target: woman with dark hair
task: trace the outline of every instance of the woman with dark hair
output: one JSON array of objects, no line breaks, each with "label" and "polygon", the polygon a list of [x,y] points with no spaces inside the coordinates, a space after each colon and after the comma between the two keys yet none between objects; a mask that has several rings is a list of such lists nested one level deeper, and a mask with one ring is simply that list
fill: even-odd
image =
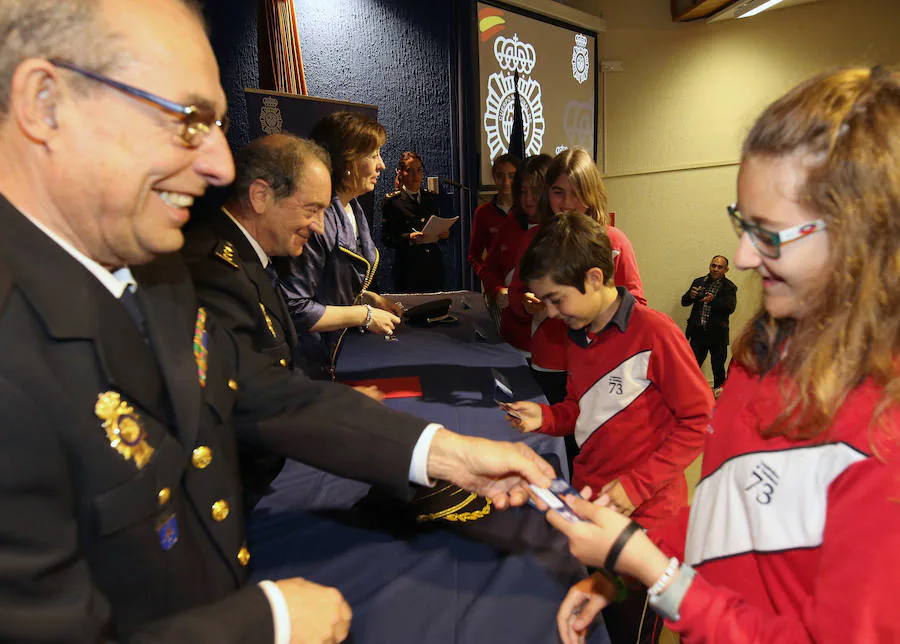
[{"label": "woman with dark hair", "polygon": [[384,167],[379,150],[387,138],[384,128],[376,121],[356,112],[335,112],[321,119],[309,136],[328,151],[332,166],[332,202],[324,215],[324,233],[311,233],[302,255],[290,260],[289,267],[279,266],[279,277],[300,341],[300,349],[311,377],[332,377],[343,334],[349,329],[357,327],[375,333],[390,334],[400,321],[400,307],[369,290],[378,265],[379,255],[371,236],[364,212],[356,198],[373,190]]},{"label": "woman with dark hair", "polygon": [[512,182],[513,208],[495,235],[484,262],[481,276],[485,294],[494,301],[501,311],[501,334],[508,343],[525,352],[529,351],[531,332],[531,316],[523,313],[519,314],[509,308],[508,288],[524,251],[521,241],[527,230],[539,224],[540,219],[539,202],[544,189],[544,176],[552,158],[548,155],[542,154],[526,158],[516,172]]},{"label": "woman with dark hair", "polygon": [[[762,307],[735,343],[732,367],[708,430],[701,477],[691,507],[645,535],[629,518],[572,495],[570,505],[587,521],[572,525],[551,512],[548,520],[569,536],[571,551],[585,563],[634,578],[649,588],[650,604],[686,642],[791,643],[816,642],[899,642],[900,634],[895,587],[900,568],[900,272],[900,76],[879,68],[833,71],[799,85],[764,111],[745,140],[737,184],[737,202],[727,209],[740,240],[733,264],[762,277]],[[564,643],[574,644],[615,591],[600,573],[573,587],[559,611],[558,625]]]}]

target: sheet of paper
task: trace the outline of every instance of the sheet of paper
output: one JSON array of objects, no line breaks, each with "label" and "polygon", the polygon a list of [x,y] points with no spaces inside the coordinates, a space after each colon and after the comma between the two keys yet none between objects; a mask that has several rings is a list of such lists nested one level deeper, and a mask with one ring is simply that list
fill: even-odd
[{"label": "sheet of paper", "polygon": [[439,217],[432,215],[428,220],[421,231],[426,239],[430,241],[436,241],[441,234],[451,228],[460,217],[447,218]]}]

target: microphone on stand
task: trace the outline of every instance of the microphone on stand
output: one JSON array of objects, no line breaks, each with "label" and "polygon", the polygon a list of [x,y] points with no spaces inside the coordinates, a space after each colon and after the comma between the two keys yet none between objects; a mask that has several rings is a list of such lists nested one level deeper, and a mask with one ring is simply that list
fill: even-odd
[{"label": "microphone on stand", "polygon": [[448,178],[444,178],[443,183],[447,184],[466,191],[471,191],[471,188],[461,183],[454,180]]}]

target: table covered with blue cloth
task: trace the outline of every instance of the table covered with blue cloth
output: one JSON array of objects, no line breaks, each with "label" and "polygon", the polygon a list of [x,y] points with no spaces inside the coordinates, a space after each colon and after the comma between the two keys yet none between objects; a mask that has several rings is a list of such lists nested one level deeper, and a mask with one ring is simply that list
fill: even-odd
[{"label": "table covered with blue cloth", "polygon": [[[570,555],[566,538],[549,526],[539,512],[529,507],[493,512],[477,521],[456,525],[442,521],[421,523],[372,501],[369,486],[344,479],[289,461],[251,517],[249,534],[254,579],[278,579],[297,576],[340,589],[354,611],[350,640],[357,644],[395,643],[466,644],[505,642],[544,644],[557,642],[555,615],[569,587],[587,574],[581,564]],[[363,381],[416,376],[422,396],[386,399],[385,404],[463,433],[500,440],[524,440],[567,477],[562,439],[536,435],[522,436],[508,425],[494,400],[496,389],[491,367],[505,375],[517,399],[542,400],[522,355],[500,340],[478,293],[456,292],[425,296],[396,296],[409,308],[427,299],[452,298],[451,318],[429,324],[398,326],[395,340],[352,330],[346,334],[337,368],[338,381]],[[603,624],[598,624],[588,639],[593,644],[609,642]]]}]

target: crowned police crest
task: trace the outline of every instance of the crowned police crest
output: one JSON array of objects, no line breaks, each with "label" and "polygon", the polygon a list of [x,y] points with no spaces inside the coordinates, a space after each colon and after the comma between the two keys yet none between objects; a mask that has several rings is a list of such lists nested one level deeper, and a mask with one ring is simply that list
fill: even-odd
[{"label": "crowned police crest", "polygon": [[541,84],[530,75],[535,66],[537,59],[535,48],[529,43],[521,41],[515,33],[512,38],[498,36],[494,42],[494,55],[502,71],[489,75],[483,122],[492,161],[508,150],[513,125],[516,84],[515,73],[519,72],[518,91],[520,96],[526,155],[539,154],[542,148],[545,125],[543,109]]},{"label": "crowned police crest", "polygon": [[266,134],[280,134],[283,130],[283,117],[278,105],[278,100],[270,95],[262,99],[263,104],[260,113],[260,120],[262,131]]},{"label": "crowned police crest", "polygon": [[587,47],[587,38],[582,34],[575,34],[575,43],[572,54],[572,71],[574,79],[578,81],[579,84],[583,84],[588,78],[590,65],[589,54]]}]

